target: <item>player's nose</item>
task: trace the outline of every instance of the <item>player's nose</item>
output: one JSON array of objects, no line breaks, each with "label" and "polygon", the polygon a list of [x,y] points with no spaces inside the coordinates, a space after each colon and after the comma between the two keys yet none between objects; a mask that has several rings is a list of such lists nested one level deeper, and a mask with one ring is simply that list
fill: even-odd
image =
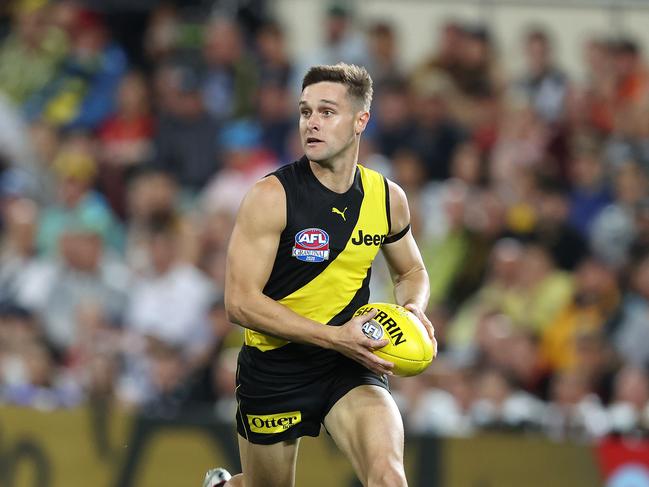
[{"label": "player's nose", "polygon": [[317,116],[313,115],[308,119],[307,123],[307,127],[309,131],[315,131],[319,130],[319,121]]}]

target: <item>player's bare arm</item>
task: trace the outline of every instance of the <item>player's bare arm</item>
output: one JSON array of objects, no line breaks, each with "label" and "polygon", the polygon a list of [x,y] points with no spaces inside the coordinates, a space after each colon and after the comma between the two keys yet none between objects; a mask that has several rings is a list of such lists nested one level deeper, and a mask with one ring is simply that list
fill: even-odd
[{"label": "player's bare arm", "polygon": [[370,352],[374,349],[384,346],[387,341],[372,341],[361,332],[361,325],[374,316],[370,314],[353,318],[345,328],[327,326],[299,315],[283,305],[263,294],[263,289],[271,273],[281,234],[286,224],[286,197],[281,183],[274,177],[268,177],[256,183],[244,199],[233,230],[229,246],[226,270],[226,285],[225,302],[229,320],[247,328],[295,342],[306,343],[336,350],[378,373],[388,373],[393,365]]},{"label": "player's bare arm", "polygon": [[[433,326],[425,314],[429,298],[429,282],[428,275],[419,250],[411,231],[409,229],[406,234],[394,242],[384,244],[382,250],[388,264],[394,284],[395,300],[401,305],[413,312],[425,326],[431,339],[435,342]],[[397,235],[410,225],[410,214],[406,195],[402,189],[392,181],[388,181],[390,202],[391,235]]]}]

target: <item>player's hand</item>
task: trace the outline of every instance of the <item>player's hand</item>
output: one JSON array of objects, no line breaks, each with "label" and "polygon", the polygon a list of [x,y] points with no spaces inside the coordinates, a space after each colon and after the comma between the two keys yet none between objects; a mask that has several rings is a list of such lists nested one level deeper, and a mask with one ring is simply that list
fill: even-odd
[{"label": "player's hand", "polygon": [[423,310],[417,305],[413,303],[408,303],[404,307],[413,313],[421,322],[424,326],[433,344],[434,348],[434,357],[437,353],[437,340],[436,342],[434,327],[428,318]]},{"label": "player's hand", "polygon": [[376,316],[378,311],[374,309],[367,313],[355,317],[340,327],[335,327],[335,335],[333,341],[332,348],[346,356],[360,363],[367,368],[378,374],[383,374],[392,375],[392,370],[394,364],[375,355],[372,351],[388,344],[388,339],[376,340],[368,338],[361,330],[362,325]]}]

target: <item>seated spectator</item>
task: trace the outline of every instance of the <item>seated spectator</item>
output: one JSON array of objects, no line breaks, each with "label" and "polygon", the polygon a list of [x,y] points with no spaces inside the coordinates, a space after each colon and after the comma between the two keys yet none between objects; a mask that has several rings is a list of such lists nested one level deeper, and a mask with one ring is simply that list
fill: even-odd
[{"label": "seated spectator", "polygon": [[414,87],[414,99],[415,125],[412,133],[407,142],[407,147],[416,152],[424,162],[429,180],[442,180],[449,177],[452,157],[456,149],[466,138],[465,130],[453,119],[449,110],[449,100],[452,96],[452,88],[447,79],[436,77],[418,79]]},{"label": "seated spectator", "polygon": [[247,191],[255,182],[274,170],[277,166],[277,161],[273,153],[262,145],[261,131],[258,125],[251,121],[239,121],[224,127],[220,137],[220,144],[223,148],[223,169],[213,178],[209,182],[200,196],[203,210],[209,214],[225,211],[235,215]]},{"label": "seated spectator", "polygon": [[621,301],[621,294],[615,270],[605,263],[591,257],[582,261],[577,268],[574,275],[575,288],[571,300],[561,309],[557,315],[542,332],[542,350],[545,361],[552,370],[563,370],[577,367],[579,341],[581,336],[591,334],[604,334],[608,321],[615,316]]},{"label": "seated spectator", "polygon": [[231,19],[224,17],[214,17],[207,22],[202,49],[204,75],[200,88],[201,94],[206,111],[212,118],[221,123],[252,116],[253,111],[253,104],[254,96],[257,86],[259,73],[253,58],[246,51],[242,32],[238,24]]},{"label": "seated spectator", "polygon": [[571,226],[577,230],[584,238],[589,238],[593,221],[597,218],[601,211],[612,202],[613,196],[605,177],[605,169],[599,155],[598,149],[593,141],[579,143],[570,165],[571,183],[571,189],[568,194],[570,205],[568,220]]},{"label": "seated spectator", "polygon": [[506,373],[494,368],[489,368],[479,371],[475,379],[475,400],[471,407],[470,414],[473,423],[477,429],[486,430],[523,430],[530,429],[534,430],[539,428],[539,419],[544,415],[544,406],[542,402],[528,393],[515,388]]},{"label": "seated spectator", "polygon": [[113,249],[120,250],[123,245],[123,230],[102,195],[92,189],[97,173],[97,167],[95,159],[87,146],[90,142],[82,137],[69,140],[66,146],[61,149],[53,163],[53,167],[57,180],[57,203],[43,209],[40,217],[37,241],[38,250],[47,256],[51,256],[56,253],[59,237],[69,222],[84,221],[88,222],[92,221],[93,229],[97,231],[103,242]]},{"label": "seated spectator", "polygon": [[615,378],[614,391],[612,402],[608,409],[609,419],[612,432],[620,434],[632,434],[640,432],[649,433],[649,375],[646,369],[630,366],[624,366],[617,374]]},{"label": "seated spectator", "polygon": [[262,84],[266,84],[287,89],[294,75],[294,68],[286,44],[286,37],[284,29],[281,24],[271,21],[262,25],[256,33],[255,42],[258,60],[259,78]]},{"label": "seated spectator", "polygon": [[25,276],[20,302],[37,311],[42,318],[48,338],[62,357],[66,357],[71,346],[75,344],[80,331],[77,319],[79,307],[86,303],[101,303],[102,311],[114,322],[118,322],[123,314],[130,283],[130,273],[117,256],[106,249],[96,222],[80,218],[74,221],[68,220],[60,235],[58,244],[59,252],[58,256],[44,259],[39,266]]},{"label": "seated spectator", "polygon": [[173,346],[179,347],[187,359],[202,353],[211,346],[213,335],[208,324],[208,316],[209,308],[214,296],[213,285],[196,267],[180,259],[178,229],[173,219],[162,218],[149,226],[147,244],[151,259],[151,265],[147,272],[136,279],[130,293],[125,318],[126,326],[131,332],[144,336],[148,336]]},{"label": "seated spectator", "polygon": [[545,432],[552,438],[556,440],[591,440],[607,434],[609,430],[606,411],[600,400],[594,392],[588,378],[582,373],[574,369],[567,369],[556,374],[553,378],[551,385],[549,401],[545,414],[542,418],[542,422]]},{"label": "seated spectator", "polygon": [[188,194],[190,200],[194,198],[196,192],[200,190],[213,174],[217,172],[220,166],[218,139],[219,125],[214,117],[207,111],[201,90],[200,78],[191,68],[178,66],[162,66],[155,75],[158,83],[156,95],[162,111],[158,119],[158,127],[155,143],[153,166],[157,169],[169,173]]},{"label": "seated spectator", "polygon": [[532,28],[526,34],[524,44],[526,61],[527,65],[525,74],[516,84],[516,88],[522,91],[524,95],[536,112],[545,122],[555,124],[563,118],[565,109],[565,100],[568,89],[568,80],[566,74],[555,65],[552,49],[551,40],[547,32],[541,28]]},{"label": "seated spectator", "polygon": [[539,196],[538,207],[538,221],[533,232],[535,240],[543,244],[551,253],[559,268],[565,271],[573,271],[578,263],[587,252],[588,248],[586,239],[568,224],[569,208],[569,203],[564,191],[557,187],[557,182],[545,185]]},{"label": "seated spectator", "polygon": [[[404,413],[405,425],[407,431],[420,434],[435,434],[445,436],[458,437],[469,436],[475,432],[475,426],[471,419],[470,412],[475,395],[475,390],[473,386],[473,372],[468,369],[459,369],[449,364],[437,360],[431,373],[437,377],[437,383],[432,387],[424,387],[419,377],[413,380],[398,381],[395,388],[395,399]],[[409,392],[403,391],[404,386]]]},{"label": "seated spectator", "polygon": [[17,198],[3,204],[1,209],[3,226],[3,236],[0,248],[0,302],[17,300],[23,286],[24,279],[38,264],[36,249],[36,234],[38,219],[38,208],[33,201],[25,198]]},{"label": "seated spectator", "polygon": [[127,67],[127,60],[124,51],[112,41],[108,30],[99,14],[86,10],[78,13],[71,35],[72,40],[70,52],[47,83],[27,100],[25,107],[26,116],[30,121],[41,119],[57,127],[68,130],[94,130],[114,111],[114,96]]},{"label": "seated spectator", "polygon": [[366,66],[373,80],[376,94],[381,97],[384,84],[390,82],[390,80],[403,78],[403,71],[399,57],[399,48],[394,25],[389,21],[377,21],[370,25],[367,31],[368,63]]},{"label": "seated spectator", "polygon": [[592,222],[590,234],[591,249],[596,255],[615,266],[620,268],[627,264],[630,253],[636,234],[636,211],[646,196],[649,185],[649,180],[647,175],[637,163],[630,161],[616,169],[614,176],[614,186],[615,200],[603,209]]},{"label": "seated spectator", "polygon": [[100,145],[98,158],[99,164],[99,184],[115,212],[123,217],[125,213],[125,203],[126,181],[133,167],[150,161],[153,155],[153,148],[154,122],[149,104],[150,97],[146,80],[142,74],[135,72],[131,72],[121,81],[117,96],[117,110],[102,125],[99,130],[98,135]]},{"label": "seated spectator", "polygon": [[0,92],[4,93],[17,105],[21,105],[48,83],[68,51],[68,40],[66,32],[54,25],[49,17],[51,8],[46,0],[32,2],[14,2],[15,6],[11,32],[0,44]]},{"label": "seated spectator", "polygon": [[632,264],[631,271],[631,279],[629,288],[624,297],[621,308],[619,319],[612,327],[612,338],[617,353],[628,363],[640,367],[649,367],[649,349],[646,345],[649,338],[649,256],[645,255],[642,259]]}]

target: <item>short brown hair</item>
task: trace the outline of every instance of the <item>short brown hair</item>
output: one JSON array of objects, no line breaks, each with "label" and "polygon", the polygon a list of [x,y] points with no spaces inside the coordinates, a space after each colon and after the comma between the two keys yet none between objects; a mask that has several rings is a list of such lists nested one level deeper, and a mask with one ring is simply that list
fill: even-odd
[{"label": "short brown hair", "polygon": [[310,85],[321,82],[329,82],[340,83],[346,86],[350,96],[361,103],[364,110],[369,111],[373,94],[373,82],[367,70],[363,67],[351,64],[341,63],[334,65],[319,65],[311,67],[303,78],[302,89],[303,90]]}]

